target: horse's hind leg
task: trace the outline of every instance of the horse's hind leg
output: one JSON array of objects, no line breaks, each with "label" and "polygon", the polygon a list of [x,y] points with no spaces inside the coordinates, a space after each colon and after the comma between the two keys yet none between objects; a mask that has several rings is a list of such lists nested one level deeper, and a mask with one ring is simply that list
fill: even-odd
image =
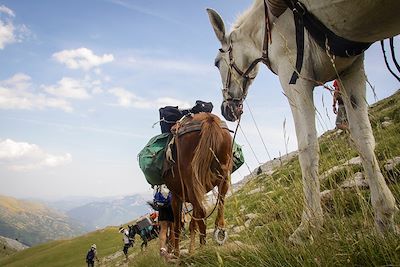
[{"label": "horse's hind leg", "polygon": [[196,233],[197,229],[197,224],[195,219],[193,218],[192,218],[189,225],[190,235],[190,240],[189,251],[190,255],[194,250],[195,242]]},{"label": "horse's hind leg", "polygon": [[218,187],[218,211],[217,216],[215,221],[215,225],[214,238],[217,243],[221,245],[224,244],[227,238],[227,233],[225,229],[224,211],[225,197],[229,187],[228,178],[229,180],[229,173],[230,173],[228,169],[228,164],[225,169],[225,174],[222,178],[223,180]]},{"label": "horse's hind leg", "polygon": [[203,204],[201,202],[197,202],[199,203],[193,204],[193,216],[192,220],[196,220],[196,223],[199,229],[200,243],[200,245],[205,245],[206,243],[206,225],[205,223],[206,211]]},{"label": "horse's hind leg", "polygon": [[362,160],[363,167],[371,190],[371,200],[375,216],[375,221],[377,228],[380,232],[395,231],[394,217],[394,213],[396,209],[395,200],[382,175],[374,152],[375,146],[375,141],[368,116],[368,108],[366,100],[365,77],[363,62],[363,58],[361,55],[351,68],[340,77],[343,84],[343,98],[349,123],[350,134],[356,146]]}]

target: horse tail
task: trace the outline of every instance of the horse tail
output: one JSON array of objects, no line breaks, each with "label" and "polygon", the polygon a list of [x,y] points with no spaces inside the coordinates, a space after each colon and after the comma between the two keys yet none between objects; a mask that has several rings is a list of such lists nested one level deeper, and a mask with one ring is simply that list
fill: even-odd
[{"label": "horse tail", "polygon": [[204,197],[207,192],[207,188],[213,188],[212,179],[214,174],[212,173],[211,168],[213,161],[218,161],[216,154],[218,153],[218,145],[222,143],[223,139],[223,130],[220,126],[220,121],[218,117],[212,115],[208,115],[202,122],[201,126],[200,139],[198,144],[195,150],[194,155],[192,161],[192,167],[194,179],[194,190],[195,196],[199,201],[203,201]]}]

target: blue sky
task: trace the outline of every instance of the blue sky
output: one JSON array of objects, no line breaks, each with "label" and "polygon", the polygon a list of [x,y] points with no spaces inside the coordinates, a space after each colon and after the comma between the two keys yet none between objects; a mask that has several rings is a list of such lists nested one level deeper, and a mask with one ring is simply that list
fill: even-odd
[{"label": "blue sky", "polygon": [[[21,197],[55,198],[80,195],[107,196],[148,192],[150,188],[138,166],[136,155],[149,139],[160,132],[159,126],[151,127],[158,119],[158,108],[167,105],[192,106],[197,99],[214,102],[214,113],[220,116],[221,86],[219,74],[213,63],[219,45],[210,26],[205,9],[211,6],[221,14],[229,28],[239,13],[245,10],[252,2],[247,0],[215,1],[126,1],[122,0],[52,1],[0,0],[0,194]],[[237,142],[243,145],[247,163],[233,175],[233,182],[238,180],[259,164],[297,147],[289,106],[276,77],[263,67],[250,90]],[[367,77],[375,88],[378,100],[391,95],[400,86],[385,68],[379,46],[375,43],[366,54]],[[320,133],[333,128],[334,115],[330,109],[332,96],[326,91],[318,87],[315,91],[316,106],[322,115],[318,120],[318,129]],[[369,103],[375,102],[371,89],[367,87]],[[249,107],[261,132],[262,141],[250,114]],[[228,123],[233,130],[235,124]],[[269,152],[268,157],[263,140]]]}]

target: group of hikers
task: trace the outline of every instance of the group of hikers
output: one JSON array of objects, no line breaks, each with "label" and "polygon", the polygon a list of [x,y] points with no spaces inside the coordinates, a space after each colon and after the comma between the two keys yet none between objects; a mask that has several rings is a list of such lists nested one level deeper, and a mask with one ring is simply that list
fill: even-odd
[{"label": "group of hikers", "polygon": [[[171,256],[170,252],[172,248],[168,245],[172,229],[172,225],[174,218],[171,203],[171,193],[165,185],[155,186],[155,192],[152,206],[156,211],[145,217],[146,219],[150,219],[152,228],[143,227],[142,229],[136,228],[140,231],[144,231],[140,234],[142,238],[146,238],[146,246],[148,241],[158,236],[159,238],[160,256],[168,260]],[[128,261],[128,251],[130,247],[133,247],[135,241],[134,236],[130,230],[137,225],[133,225],[126,228],[121,226],[118,232],[122,234],[123,247],[122,249],[126,261]],[[99,262],[97,255],[97,248],[96,244],[92,244],[86,255],[86,262],[89,267],[94,267],[95,261]]]}]

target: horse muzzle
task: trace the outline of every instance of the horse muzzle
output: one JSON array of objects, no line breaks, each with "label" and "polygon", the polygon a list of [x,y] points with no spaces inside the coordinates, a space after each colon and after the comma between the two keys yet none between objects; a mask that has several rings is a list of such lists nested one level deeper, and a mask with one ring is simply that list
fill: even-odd
[{"label": "horse muzzle", "polygon": [[221,112],[225,119],[226,119],[229,121],[233,122],[239,119],[240,119],[241,116],[243,112],[243,106],[242,101],[234,100],[224,100],[222,103],[221,108]]}]

